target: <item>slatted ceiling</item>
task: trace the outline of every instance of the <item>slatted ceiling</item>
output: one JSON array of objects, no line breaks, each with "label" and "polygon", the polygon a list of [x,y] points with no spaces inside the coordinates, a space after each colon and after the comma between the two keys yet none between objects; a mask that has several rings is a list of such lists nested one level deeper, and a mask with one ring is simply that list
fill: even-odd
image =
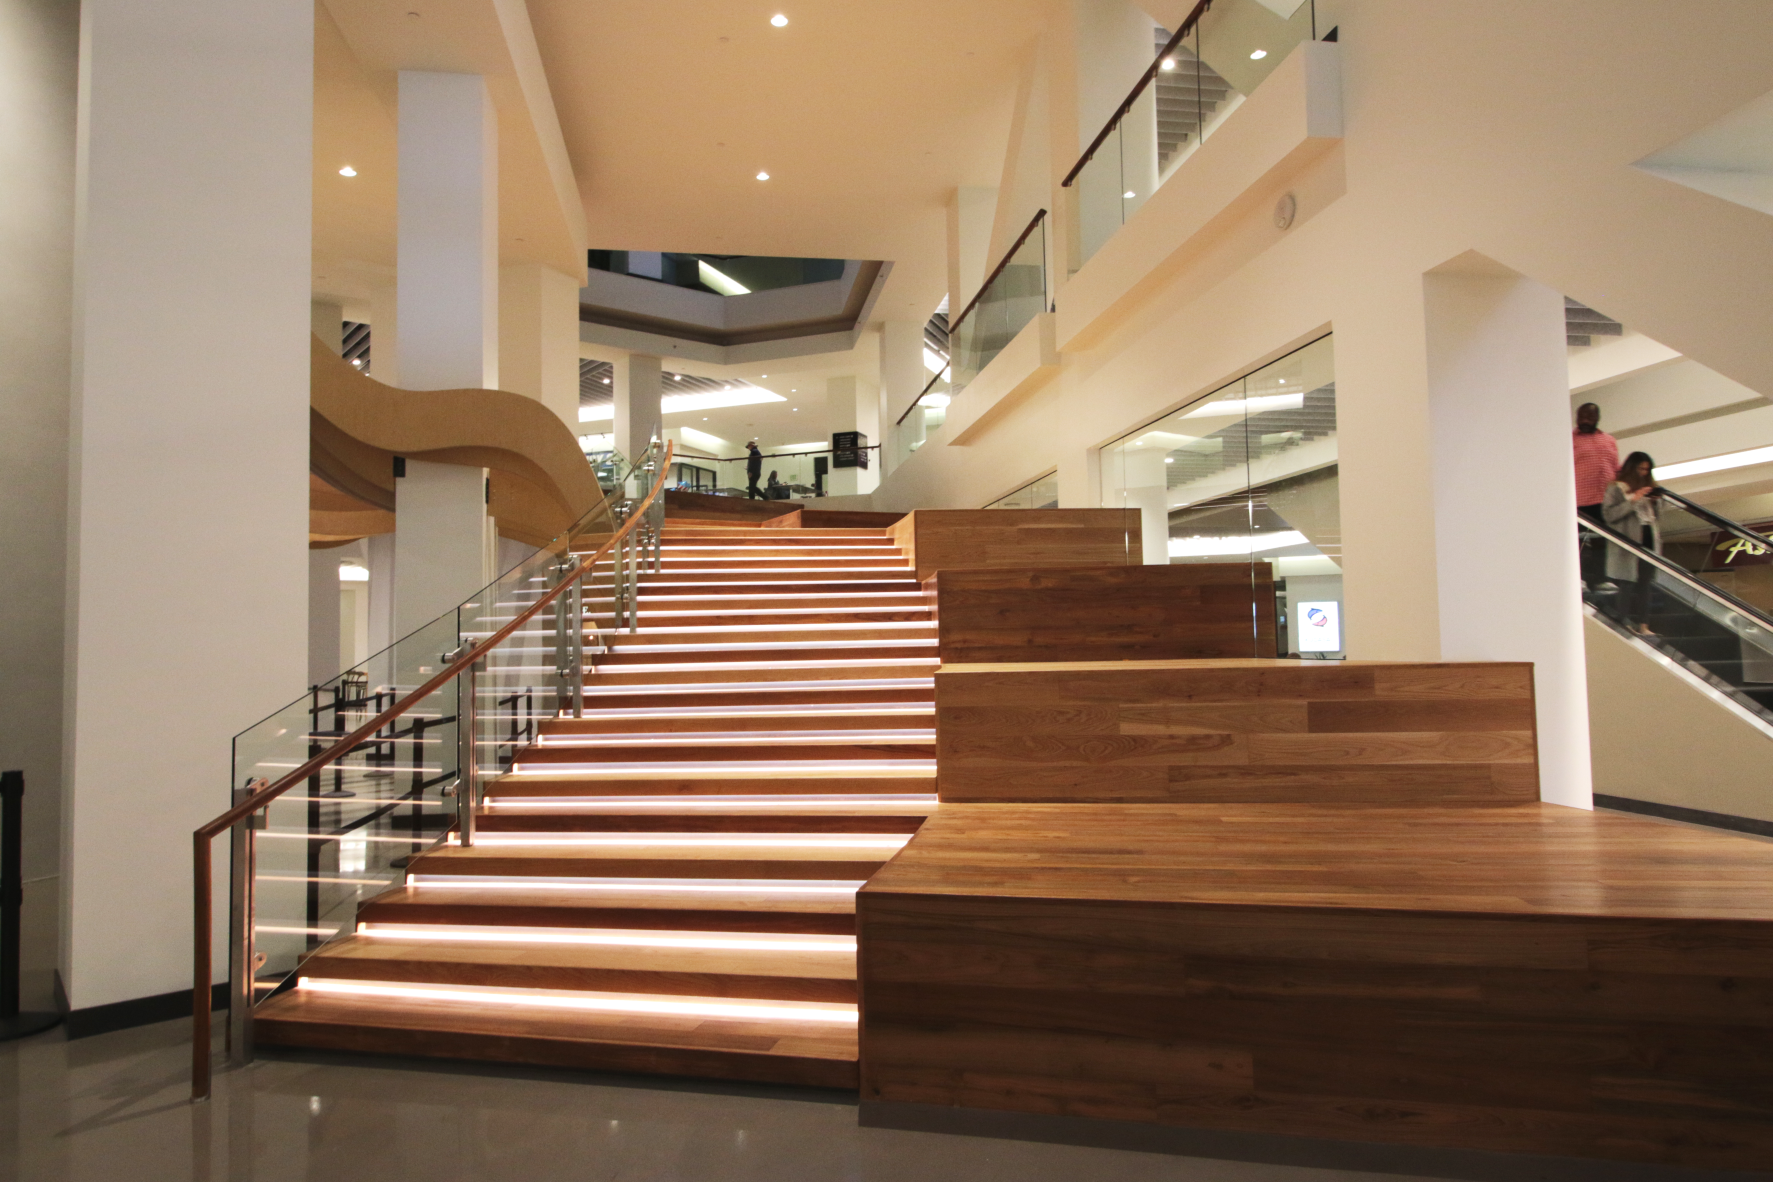
[{"label": "slatted ceiling", "polygon": [[927,321],[923,331],[925,346],[946,359],[950,354],[950,337],[948,316],[945,310],[939,310]]},{"label": "slatted ceiling", "polygon": [[371,325],[362,322],[342,321],[342,356],[348,362],[361,361],[360,370],[365,373],[371,372]]},{"label": "slatted ceiling", "polygon": [[[613,403],[613,366],[609,362],[580,359],[580,407],[604,406]],[[729,388],[736,383],[731,380],[701,377],[664,371],[662,375],[663,394],[712,392]]]},{"label": "slatted ceiling", "polygon": [[1621,323],[1569,297],[1565,297],[1565,308],[1567,344],[1572,347],[1586,347],[1591,345],[1595,336],[1622,336],[1624,331]]}]

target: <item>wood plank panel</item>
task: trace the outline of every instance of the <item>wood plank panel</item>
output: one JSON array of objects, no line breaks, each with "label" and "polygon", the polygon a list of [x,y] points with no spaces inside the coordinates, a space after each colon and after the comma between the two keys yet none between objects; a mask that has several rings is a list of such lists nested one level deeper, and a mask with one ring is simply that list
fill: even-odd
[{"label": "wood plank panel", "polygon": [[941,659],[955,663],[1271,657],[1276,653],[1272,564],[1246,563],[948,569],[925,582],[936,590]]},{"label": "wood plank panel", "polygon": [[946,661],[936,675],[938,790],[944,802],[1308,802],[1499,805],[1537,800],[1536,726],[1530,664],[1418,664],[1261,660],[1175,660],[951,664]]},{"label": "wood plank panel", "polygon": [[886,531],[913,565],[920,580],[946,569],[1105,566],[1138,565],[1142,560],[1138,509],[968,510],[917,509],[903,517]]},{"label": "wood plank panel", "polygon": [[863,1099],[1085,1116],[1230,1130],[1757,1170],[1773,1159],[1773,847],[1746,838],[1534,803],[1495,809],[1297,805],[946,805],[857,898],[861,955]]}]

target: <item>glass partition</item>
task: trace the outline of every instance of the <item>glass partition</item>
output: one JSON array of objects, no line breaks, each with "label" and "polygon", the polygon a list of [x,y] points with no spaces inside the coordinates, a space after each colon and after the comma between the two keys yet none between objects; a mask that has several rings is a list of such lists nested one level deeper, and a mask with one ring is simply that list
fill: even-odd
[{"label": "glass partition", "polygon": [[1029,224],[977,295],[950,327],[951,360],[948,395],[958,394],[1002,351],[1017,334],[1047,307],[1045,210]]},{"label": "glass partition", "polygon": [[1328,335],[1115,441],[1101,450],[1101,505],[1140,509],[1140,534],[1128,540],[1145,563],[1239,563],[1249,567],[1253,587],[1265,588],[1272,579],[1277,625],[1276,652],[1257,654],[1333,659],[1344,654],[1333,343]]},{"label": "glass partition", "polygon": [[[812,449],[764,453],[764,462],[757,484],[765,499],[804,500],[829,495],[835,456],[829,445]],[[714,486],[695,491],[742,498],[748,496],[747,456],[697,461],[717,468]],[[868,467],[873,468],[879,461],[879,445],[871,444],[862,450],[868,453]]]},{"label": "glass partition", "polygon": [[1058,507],[1058,479],[1056,472],[1045,475],[986,505],[986,509],[1052,509]]},{"label": "glass partition", "polygon": [[1157,57],[1140,80],[1128,79],[1131,95],[1063,183],[1071,194],[1072,254],[1067,271],[1074,273],[1169,179],[1179,165],[1253,92],[1299,43],[1315,38],[1315,0],[1217,0],[1176,38],[1156,27]]},{"label": "glass partition", "polygon": [[1773,543],[1765,535],[1769,522],[1742,526],[1665,489],[1660,499],[1660,525],[1664,557],[1699,581],[1722,591],[1773,618]]},{"label": "glass partition", "polygon": [[951,397],[950,368],[945,368],[942,372],[935,375],[920,396],[899,420],[893,433],[895,464],[901,462],[920,448],[943,427]]}]

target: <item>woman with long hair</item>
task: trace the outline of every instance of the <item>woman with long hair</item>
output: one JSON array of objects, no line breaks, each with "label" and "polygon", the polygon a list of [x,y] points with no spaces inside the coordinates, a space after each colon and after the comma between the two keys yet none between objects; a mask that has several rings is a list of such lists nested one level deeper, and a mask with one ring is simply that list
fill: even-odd
[{"label": "woman with long hair", "polygon": [[[1661,498],[1653,480],[1654,462],[1646,452],[1634,451],[1625,460],[1603,497],[1602,514],[1604,524],[1615,533],[1646,550],[1659,554],[1661,550],[1660,517]],[[1609,545],[1606,568],[1608,579],[1621,583],[1636,578],[1628,602],[1622,606],[1626,622],[1635,632],[1650,635],[1649,618],[1654,567],[1620,545]]]}]

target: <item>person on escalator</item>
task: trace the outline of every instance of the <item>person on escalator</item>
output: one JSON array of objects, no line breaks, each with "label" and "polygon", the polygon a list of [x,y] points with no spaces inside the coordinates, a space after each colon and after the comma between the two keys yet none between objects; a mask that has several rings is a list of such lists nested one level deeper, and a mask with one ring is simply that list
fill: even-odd
[{"label": "person on escalator", "polygon": [[[1606,487],[1602,507],[1603,520],[1607,528],[1652,553],[1661,553],[1660,515],[1661,499],[1653,478],[1654,462],[1647,453],[1632,452],[1619,469],[1615,480]],[[1632,582],[1628,601],[1620,606],[1628,625],[1641,635],[1653,634],[1648,624],[1654,567],[1622,546],[1608,545],[1605,575],[1620,584]]]},{"label": "person on escalator", "polygon": [[758,488],[758,481],[762,473],[763,457],[757,443],[754,439],[746,444],[747,451],[746,470],[748,484],[747,499],[766,499],[764,493]]},{"label": "person on escalator", "polygon": [[[1600,408],[1592,402],[1578,407],[1572,439],[1578,514],[1598,526],[1604,525],[1602,505],[1608,485],[1615,479],[1620,466],[1616,438],[1599,430]],[[1596,591],[1603,580],[1605,544],[1579,529],[1581,576],[1586,589]]]}]

